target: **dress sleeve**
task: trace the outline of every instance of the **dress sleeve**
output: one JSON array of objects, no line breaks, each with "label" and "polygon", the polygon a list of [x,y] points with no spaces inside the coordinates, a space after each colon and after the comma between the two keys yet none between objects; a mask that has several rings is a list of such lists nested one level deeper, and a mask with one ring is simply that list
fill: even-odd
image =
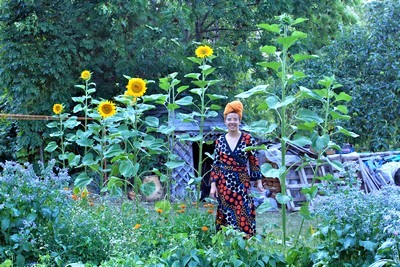
[{"label": "dress sleeve", "polygon": [[[250,171],[250,177],[251,181],[255,181],[263,178],[263,176],[261,172],[257,156],[257,151],[253,150],[250,150],[248,155]],[[256,142],[254,138],[252,137],[250,137],[250,142],[249,146],[256,146]]]},{"label": "dress sleeve", "polygon": [[211,184],[213,182],[217,182],[220,177],[220,167],[219,169],[220,163],[220,149],[219,140],[218,138],[215,142],[214,157],[210,175],[211,180]]}]

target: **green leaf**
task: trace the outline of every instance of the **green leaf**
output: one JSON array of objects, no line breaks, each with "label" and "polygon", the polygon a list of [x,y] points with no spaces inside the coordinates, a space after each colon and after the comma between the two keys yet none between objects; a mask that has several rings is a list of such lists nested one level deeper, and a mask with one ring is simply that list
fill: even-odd
[{"label": "green leaf", "polygon": [[299,213],[303,219],[304,218],[306,220],[312,220],[313,218],[309,209],[309,205],[308,202],[304,202],[300,208]]},{"label": "green leaf", "polygon": [[326,134],[321,136],[320,137],[317,133],[313,133],[311,137],[312,143],[312,148],[319,154],[320,154],[327,149],[330,141],[330,136]]},{"label": "green leaf", "polygon": [[70,152],[67,157],[68,161],[69,167],[73,167],[78,166],[79,162],[80,162],[81,156],[79,155],[75,155],[74,153]]},{"label": "green leaf", "polygon": [[296,118],[302,121],[306,122],[310,122],[323,123],[324,121],[319,115],[311,110],[303,108],[300,108],[297,113],[296,116]]},{"label": "green leaf", "polygon": [[202,74],[205,76],[207,76],[211,74],[215,71],[216,68],[213,68],[207,65],[202,65],[202,67],[207,66],[207,68],[202,68]]},{"label": "green leaf", "polygon": [[301,39],[307,38],[307,34],[303,32],[299,31],[293,31],[291,35],[292,36],[297,38],[299,39],[303,38]]},{"label": "green leaf", "polygon": [[185,106],[192,105],[193,103],[193,97],[191,96],[186,96],[182,98],[175,101],[175,103],[181,106]]},{"label": "green leaf", "polygon": [[159,209],[163,211],[163,213],[168,213],[171,209],[171,204],[170,202],[166,200],[161,200],[163,201],[159,201],[155,203],[155,206],[154,204],[156,210]]},{"label": "green leaf", "polygon": [[280,26],[277,24],[268,24],[265,23],[261,24],[257,24],[258,27],[271,32],[278,33],[279,35],[280,31]]},{"label": "green leaf", "polygon": [[209,100],[213,101],[216,100],[225,99],[228,97],[224,95],[214,94],[207,94],[207,95],[209,99]]},{"label": "green leaf", "polygon": [[269,121],[264,120],[260,120],[252,123],[248,126],[248,125],[243,126],[243,130],[248,131],[257,135],[263,136],[273,132],[277,127],[277,124],[268,122]]},{"label": "green leaf", "polygon": [[334,111],[330,111],[329,113],[331,116],[333,120],[348,120],[352,118],[348,115],[343,115]]},{"label": "green leaf", "polygon": [[74,186],[81,189],[84,188],[91,183],[93,179],[84,172],[82,172],[76,177],[74,182]]},{"label": "green leaf", "polygon": [[202,88],[194,88],[196,89],[191,89],[190,92],[196,94],[201,97],[203,93],[204,89]]},{"label": "green leaf", "polygon": [[269,107],[269,108],[277,110],[278,109],[282,107],[287,106],[294,102],[296,99],[296,98],[292,96],[288,96],[285,100],[286,101],[280,102],[280,99],[275,96],[271,96],[267,98],[266,101]]},{"label": "green leaf", "polygon": [[94,142],[94,140],[92,139],[86,138],[83,138],[76,140],[76,142],[79,146],[88,147],[92,147]]},{"label": "green leaf", "polygon": [[152,116],[148,116],[145,118],[145,122],[148,127],[152,127],[157,128],[159,127],[159,119],[156,117]]},{"label": "green leaf", "polygon": [[347,102],[351,100],[352,98],[351,96],[344,92],[339,93],[341,94],[335,95],[335,101],[345,101]]},{"label": "green leaf", "polygon": [[295,36],[287,36],[285,37],[279,37],[277,38],[277,42],[282,45],[285,49],[289,49],[299,38]]},{"label": "green leaf", "polygon": [[347,130],[340,126],[337,126],[339,132],[344,134],[348,136],[350,136],[354,138],[358,137],[359,135],[353,132]]},{"label": "green leaf", "polygon": [[294,19],[296,20],[292,22],[291,25],[293,26],[297,24],[301,23],[308,20],[309,19],[303,18],[296,18],[298,19]]},{"label": "green leaf", "polygon": [[126,178],[133,177],[137,175],[139,169],[139,165],[138,163],[134,164],[129,160],[122,160],[118,162],[119,164],[119,171],[123,177],[124,176]]},{"label": "green leaf", "polygon": [[199,80],[199,78],[201,74],[199,73],[191,73],[187,74],[183,77],[190,78],[194,79]]},{"label": "green leaf", "polygon": [[281,63],[273,61],[269,62],[261,62],[257,63],[257,65],[261,65],[260,66],[274,70],[275,72],[279,72],[279,68],[281,67]]},{"label": "green leaf", "polygon": [[104,156],[107,158],[111,158],[115,156],[117,156],[123,153],[124,152],[120,146],[119,144],[114,144],[112,145],[104,152]]},{"label": "green leaf", "polygon": [[281,193],[278,193],[275,198],[276,198],[277,202],[283,205],[287,205],[287,203],[289,203],[292,199],[292,198],[288,196]]},{"label": "green leaf", "polygon": [[305,60],[318,58],[318,56],[314,55],[297,54],[296,54],[294,56],[293,54],[294,63],[298,63],[297,62]]},{"label": "green leaf", "polygon": [[78,120],[77,122],[77,117],[75,116],[71,116],[73,117],[67,118],[69,119],[65,121],[64,126],[69,129],[72,129],[81,124]]},{"label": "green leaf", "polygon": [[273,178],[277,178],[281,177],[281,175],[285,172],[286,168],[285,167],[281,167],[278,169],[273,168],[271,164],[269,163],[265,163],[261,165],[261,173],[262,173],[264,177]]},{"label": "green leaf", "polygon": [[344,240],[343,245],[344,249],[348,249],[349,247],[353,247],[355,245],[356,241],[357,240],[353,237],[349,235],[347,235]]},{"label": "green leaf", "polygon": [[375,252],[378,245],[376,242],[372,242],[372,241],[367,240],[365,241],[360,241],[359,244],[367,250],[373,252]]},{"label": "green leaf", "polygon": [[265,94],[267,92],[266,90],[268,86],[269,85],[259,85],[255,87],[254,87],[247,91],[245,91],[235,96],[235,97],[240,98],[248,98],[254,95],[263,94]]},{"label": "green leaf", "polygon": [[45,125],[49,128],[54,128],[58,127],[58,122],[57,121],[53,121]]},{"label": "green leaf", "polygon": [[140,189],[142,193],[146,196],[150,196],[156,189],[156,186],[154,182],[153,181],[149,181],[151,182],[143,183],[140,188]]},{"label": "green leaf", "polygon": [[339,105],[335,107],[334,110],[336,110],[344,114],[348,114],[348,110],[346,106],[342,105]]},{"label": "green leaf", "polygon": [[75,113],[78,113],[84,110],[84,107],[80,104],[76,105],[73,109],[74,114]]},{"label": "green leaf", "polygon": [[180,93],[186,90],[187,89],[191,87],[188,86],[181,86],[177,88],[177,92]]},{"label": "green leaf", "polygon": [[202,65],[202,59],[201,58],[193,57],[188,57],[188,61],[189,60],[195,63],[200,65],[201,63]]},{"label": "green leaf", "polygon": [[48,142],[50,143],[46,146],[45,151],[50,152],[50,153],[54,151],[58,148],[58,144],[56,142],[52,141],[50,142]]},{"label": "green leaf", "polygon": [[80,96],[82,97],[71,97],[74,102],[83,103],[85,102],[86,98],[85,96]]},{"label": "green leaf", "polygon": [[344,168],[343,164],[339,161],[335,160],[331,161],[327,156],[326,158],[327,162],[335,169],[339,171],[343,171],[344,169]]},{"label": "green leaf", "polygon": [[96,162],[93,158],[93,154],[91,153],[87,153],[82,159],[82,164],[88,166],[95,164],[97,164],[97,160]]},{"label": "green leaf", "polygon": [[261,46],[260,51],[268,54],[275,54],[277,49],[275,46],[272,46],[266,45],[262,47]]},{"label": "green leaf", "polygon": [[167,168],[172,169],[185,165],[185,162],[183,161],[169,161],[164,164]]},{"label": "green leaf", "polygon": [[307,136],[295,135],[292,140],[286,140],[287,142],[292,143],[300,147],[305,147],[303,146],[310,145],[312,143],[310,138],[306,137]]}]

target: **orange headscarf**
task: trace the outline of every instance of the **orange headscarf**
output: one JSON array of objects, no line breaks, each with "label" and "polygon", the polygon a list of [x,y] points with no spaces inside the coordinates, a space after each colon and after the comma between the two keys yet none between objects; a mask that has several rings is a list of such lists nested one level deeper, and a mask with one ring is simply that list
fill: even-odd
[{"label": "orange headscarf", "polygon": [[240,101],[236,100],[237,101],[233,101],[227,104],[224,111],[224,116],[225,118],[227,114],[231,113],[235,113],[239,115],[241,121],[242,119],[243,105]]}]

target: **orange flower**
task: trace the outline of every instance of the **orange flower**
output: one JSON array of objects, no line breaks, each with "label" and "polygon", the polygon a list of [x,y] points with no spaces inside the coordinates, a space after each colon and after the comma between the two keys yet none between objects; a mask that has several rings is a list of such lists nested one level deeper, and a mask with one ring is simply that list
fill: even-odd
[{"label": "orange flower", "polygon": [[212,214],[215,212],[211,209],[210,209],[206,211],[208,212],[206,213]]},{"label": "orange flower", "polygon": [[74,194],[70,197],[74,200],[78,200],[78,196]]},{"label": "orange flower", "polygon": [[90,194],[89,193],[85,188],[85,190],[81,192],[81,196],[83,199],[88,198],[86,197]]},{"label": "orange flower", "polygon": [[156,209],[156,212],[160,214],[164,211],[161,209]]},{"label": "orange flower", "polygon": [[200,229],[205,232],[208,231],[208,227],[204,226]]},{"label": "orange flower", "polygon": [[185,210],[183,209],[179,210],[176,211],[179,213],[185,213]]},{"label": "orange flower", "polygon": [[179,206],[182,208],[180,209],[185,209],[187,207],[185,206],[187,205],[183,204]]},{"label": "orange flower", "polygon": [[141,224],[136,224],[134,227],[134,229],[139,229],[141,226]]}]

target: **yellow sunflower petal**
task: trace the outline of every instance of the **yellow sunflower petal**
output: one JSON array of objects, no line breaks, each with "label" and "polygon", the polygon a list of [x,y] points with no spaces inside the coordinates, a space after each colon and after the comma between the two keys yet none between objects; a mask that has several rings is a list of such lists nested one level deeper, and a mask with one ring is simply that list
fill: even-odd
[{"label": "yellow sunflower petal", "polygon": [[206,45],[202,46],[200,46],[196,49],[195,53],[198,58],[202,58],[211,56],[213,53],[213,49],[210,47]]},{"label": "yellow sunflower petal", "polygon": [[127,90],[127,93],[125,94],[136,97],[140,97],[144,95],[147,89],[146,84],[146,83],[143,79],[139,78],[131,78],[130,80],[129,78],[128,85],[126,86]]},{"label": "yellow sunflower petal", "polygon": [[63,108],[62,104],[54,104],[53,107],[53,111],[56,115],[60,114],[63,110]]},{"label": "yellow sunflower petal", "polygon": [[85,79],[85,81],[90,79],[91,77],[91,72],[88,70],[84,70],[83,72],[82,70],[81,77],[84,81]]},{"label": "yellow sunflower petal", "polygon": [[98,109],[97,109],[99,113],[102,117],[102,118],[106,118],[112,116],[116,114],[116,107],[115,103],[112,102],[107,100],[108,101],[103,101],[99,104]]}]

